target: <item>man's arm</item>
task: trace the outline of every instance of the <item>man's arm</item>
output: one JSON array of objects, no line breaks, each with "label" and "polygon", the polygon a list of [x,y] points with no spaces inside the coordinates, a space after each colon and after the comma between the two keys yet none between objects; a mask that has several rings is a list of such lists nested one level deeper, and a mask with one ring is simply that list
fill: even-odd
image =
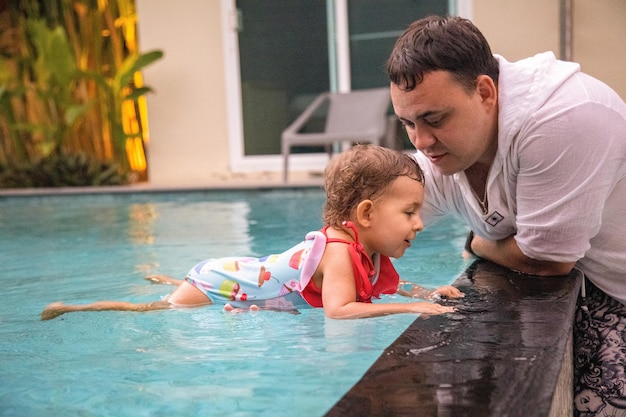
[{"label": "man's arm", "polygon": [[566,275],[571,271],[575,264],[575,262],[562,263],[558,262],[537,260],[525,256],[519,248],[513,235],[501,240],[496,241],[485,239],[475,235],[471,241],[470,248],[475,255],[513,270],[529,274],[544,276],[549,276]]}]

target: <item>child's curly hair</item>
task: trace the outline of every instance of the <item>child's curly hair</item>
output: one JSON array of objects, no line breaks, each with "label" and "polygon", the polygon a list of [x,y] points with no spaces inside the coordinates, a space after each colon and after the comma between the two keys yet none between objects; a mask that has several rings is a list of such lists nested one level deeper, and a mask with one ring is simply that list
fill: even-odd
[{"label": "child's curly hair", "polygon": [[419,182],[424,183],[424,174],[417,162],[413,157],[404,153],[379,146],[366,144],[362,144],[354,146],[342,153],[332,158],[326,168],[324,186],[327,198],[323,212],[323,219],[326,224],[333,226],[339,226],[344,221],[349,220],[352,212],[361,201],[368,199],[374,200],[385,192],[390,184],[397,178],[401,176],[406,176]]}]

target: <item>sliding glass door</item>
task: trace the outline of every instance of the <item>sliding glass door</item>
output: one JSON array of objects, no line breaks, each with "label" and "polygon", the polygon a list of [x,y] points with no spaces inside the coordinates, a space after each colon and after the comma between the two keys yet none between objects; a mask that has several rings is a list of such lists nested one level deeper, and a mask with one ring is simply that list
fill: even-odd
[{"label": "sliding glass door", "polygon": [[[385,72],[385,62],[397,37],[412,21],[430,14],[447,14],[449,0],[235,0],[238,44],[243,145],[243,157],[280,154],[280,133],[306,106],[320,92],[337,89],[337,79],[342,61],[347,64],[349,90],[384,86],[388,83]],[[337,41],[343,33],[347,35],[347,48],[337,48]],[[347,19],[341,20],[337,13],[338,7],[347,11]]]}]

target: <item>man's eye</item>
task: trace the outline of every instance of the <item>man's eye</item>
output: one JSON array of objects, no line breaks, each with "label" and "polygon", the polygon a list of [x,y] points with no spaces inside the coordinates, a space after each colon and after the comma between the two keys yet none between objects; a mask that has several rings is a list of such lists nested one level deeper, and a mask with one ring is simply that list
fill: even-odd
[{"label": "man's eye", "polygon": [[444,117],[438,117],[440,118],[424,120],[429,125],[433,127],[436,127],[442,124],[443,118]]},{"label": "man's eye", "polygon": [[401,125],[405,128],[411,128],[415,125],[411,122],[406,120],[400,120]]}]

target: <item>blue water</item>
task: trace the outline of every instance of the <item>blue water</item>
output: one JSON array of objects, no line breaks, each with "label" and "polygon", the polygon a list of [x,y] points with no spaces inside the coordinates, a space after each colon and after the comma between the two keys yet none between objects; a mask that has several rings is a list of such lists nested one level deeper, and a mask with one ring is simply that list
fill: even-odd
[{"label": "blue water", "polygon": [[[0,307],[0,416],[153,416],[323,416],[414,319],[411,314],[350,321],[326,320],[321,309],[306,309],[298,315],[265,311],[241,314],[224,313],[220,306],[144,313],[116,312],[70,313],[44,323],[38,319],[42,308],[50,302],[83,303],[104,299],[140,302],[156,300],[170,292],[173,287],[151,284],[142,278],[155,272],[182,278],[199,259],[232,255],[262,255],[279,252],[302,239],[307,231],[321,228],[322,191],[314,190],[279,190],[273,191],[217,192],[0,198],[0,281],[2,292]],[[451,219],[422,232],[404,257],[395,263],[402,278],[430,287],[451,283],[467,266],[460,256],[466,229]],[[379,302],[406,301],[403,297],[389,296]]]}]

